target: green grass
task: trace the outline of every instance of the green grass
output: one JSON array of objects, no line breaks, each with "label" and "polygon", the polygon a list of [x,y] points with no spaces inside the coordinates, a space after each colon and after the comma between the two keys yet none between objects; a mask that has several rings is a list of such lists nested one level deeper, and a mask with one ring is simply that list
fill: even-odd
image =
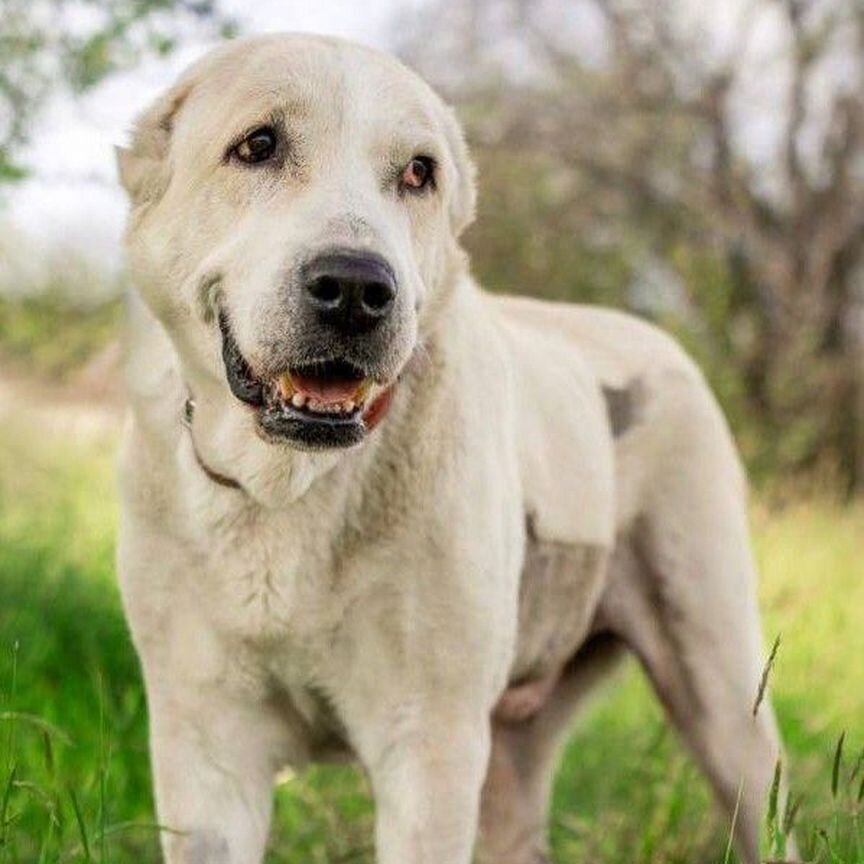
[{"label": "green grass", "polygon": [[57,380],[67,378],[110,341],[116,339],[121,313],[121,302],[116,299],[101,299],[89,302],[73,302],[68,295],[50,291],[13,298],[0,295],[0,359]]},{"label": "green grass", "polygon": [[[116,513],[109,440],[77,441],[28,426],[0,421],[0,864],[83,862],[146,864],[158,858],[146,747],[146,711],[139,671],[122,617],[112,566]],[[803,795],[796,828],[807,859],[834,864],[864,864],[864,837],[861,832],[864,732],[864,511],[811,502],[774,514],[757,510],[754,517],[768,635],[782,634],[782,644],[772,676],[773,694],[788,748],[793,790]],[[595,703],[575,729],[556,782],[552,837],[557,862],[723,862],[730,826],[714,811],[702,779],[662,720],[661,712],[637,670],[631,666]],[[372,809],[363,779],[353,768],[323,768],[285,779],[279,790],[270,864],[371,864]],[[836,744],[842,731],[846,737],[834,780]]]}]

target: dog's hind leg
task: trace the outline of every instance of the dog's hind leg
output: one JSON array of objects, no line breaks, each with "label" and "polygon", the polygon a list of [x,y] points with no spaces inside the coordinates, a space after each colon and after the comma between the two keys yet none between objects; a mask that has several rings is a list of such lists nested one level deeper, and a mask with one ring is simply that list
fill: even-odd
[{"label": "dog's hind leg", "polygon": [[605,676],[623,653],[621,643],[614,638],[603,636],[590,640],[568,665],[542,709],[528,719],[511,722],[493,719],[492,746],[488,771],[482,797],[477,861],[481,864],[542,864],[549,860],[547,852],[547,824],[550,793],[559,751],[565,740],[575,712],[595,683]]},{"label": "dog's hind leg", "polygon": [[772,708],[765,697],[757,704],[764,662],[755,590],[755,569],[751,556],[744,499],[732,471],[703,476],[689,464],[679,464],[644,515],[636,523],[630,537],[619,545],[612,559],[609,587],[600,608],[608,626],[625,640],[639,658],[665,708],[707,776],[731,823],[734,817],[736,839],[743,862],[758,864],[761,821],[780,748]]}]

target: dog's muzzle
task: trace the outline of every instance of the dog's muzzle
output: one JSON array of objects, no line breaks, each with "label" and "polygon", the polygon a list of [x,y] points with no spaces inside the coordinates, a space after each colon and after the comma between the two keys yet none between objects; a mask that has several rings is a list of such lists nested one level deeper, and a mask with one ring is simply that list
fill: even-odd
[{"label": "dog's muzzle", "polygon": [[[360,443],[384,419],[393,398],[396,381],[378,381],[360,362],[337,354],[329,358],[295,365],[271,377],[259,377],[252,370],[242,353],[233,335],[227,314],[223,310],[219,316],[223,360],[228,384],[235,397],[256,411],[258,430],[267,441],[284,441],[305,450],[351,447]],[[344,326],[357,315],[366,316],[363,311],[339,309],[333,313],[339,317],[338,326]],[[359,283],[352,281],[344,291],[362,295],[359,301],[353,298],[338,303],[369,302],[362,299],[363,290],[356,287]],[[377,297],[379,288],[373,290]]]}]

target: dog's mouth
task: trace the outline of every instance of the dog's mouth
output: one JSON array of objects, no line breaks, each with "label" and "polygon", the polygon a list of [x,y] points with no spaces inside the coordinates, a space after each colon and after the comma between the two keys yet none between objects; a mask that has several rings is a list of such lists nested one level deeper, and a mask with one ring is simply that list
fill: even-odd
[{"label": "dog's mouth", "polygon": [[236,398],[256,409],[259,428],[266,439],[287,441],[305,449],[322,449],[354,446],[359,443],[382,421],[390,406],[396,382],[380,383],[359,366],[346,359],[334,358],[304,364],[287,370],[271,378],[259,378],[252,371],[239,349],[224,312],[220,316],[223,356],[229,386]]}]

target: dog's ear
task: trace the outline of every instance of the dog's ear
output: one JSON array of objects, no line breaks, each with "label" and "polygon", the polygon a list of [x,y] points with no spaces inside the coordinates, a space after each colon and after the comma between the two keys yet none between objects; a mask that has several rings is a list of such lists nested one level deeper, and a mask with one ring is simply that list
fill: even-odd
[{"label": "dog's ear", "polygon": [[132,131],[131,144],[127,147],[115,147],[115,153],[119,178],[126,191],[134,208],[157,201],[167,188],[170,177],[170,144],[175,118],[192,89],[192,83],[189,79],[179,82],[160,97],[137,118]]},{"label": "dog's ear", "polygon": [[452,161],[456,170],[456,181],[450,195],[450,217],[454,235],[458,237],[475,219],[477,193],[476,188],[476,169],[469,152],[461,126],[452,108],[444,105],[444,127]]}]

